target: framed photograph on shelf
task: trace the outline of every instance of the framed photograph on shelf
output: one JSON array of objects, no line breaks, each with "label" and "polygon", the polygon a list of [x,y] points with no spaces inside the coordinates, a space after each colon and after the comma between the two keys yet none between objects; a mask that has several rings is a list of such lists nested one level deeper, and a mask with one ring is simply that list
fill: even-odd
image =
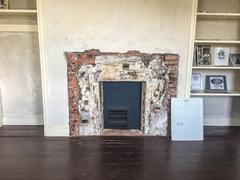
[{"label": "framed photograph on shelf", "polygon": [[211,54],[211,46],[207,45],[197,45],[196,49],[195,53],[196,51],[196,66],[210,66],[212,65]]},{"label": "framed photograph on shelf", "polygon": [[192,76],[191,87],[191,91],[194,92],[198,92],[202,90],[202,75],[199,73],[193,73]]},{"label": "framed photograph on shelf", "polygon": [[219,93],[227,92],[227,87],[226,76],[224,75],[207,75],[206,77],[205,86],[205,90],[208,92],[216,93],[221,92]]},{"label": "framed photograph on shelf", "polygon": [[230,48],[224,47],[215,47],[214,52],[214,65],[217,66],[229,66],[229,62]]},{"label": "framed photograph on shelf", "polygon": [[0,9],[8,9],[8,0],[0,0]]},{"label": "framed photograph on shelf", "polygon": [[230,54],[230,60],[233,66],[240,66],[240,54]]}]

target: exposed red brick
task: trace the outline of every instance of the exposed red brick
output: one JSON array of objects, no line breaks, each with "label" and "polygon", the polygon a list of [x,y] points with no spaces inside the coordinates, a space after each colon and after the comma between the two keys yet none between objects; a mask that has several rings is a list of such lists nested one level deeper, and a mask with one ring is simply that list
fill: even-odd
[{"label": "exposed red brick", "polygon": [[144,54],[139,51],[134,50],[130,50],[125,53],[123,53],[124,55],[129,56],[141,56]]},{"label": "exposed red brick", "polygon": [[69,88],[78,88],[79,84],[78,86],[78,81],[76,77],[70,77],[72,78],[68,78],[68,84]]},{"label": "exposed red brick", "polygon": [[87,55],[92,54],[90,55],[95,56],[101,53],[98,49],[92,49],[84,51],[84,54],[89,54]]},{"label": "exposed red brick", "polygon": [[77,54],[73,53],[67,53],[66,56],[67,60],[78,60],[78,58],[79,58]]},{"label": "exposed red brick", "polygon": [[76,72],[70,72],[68,71],[67,75],[68,73],[68,77],[71,77],[76,76]]},{"label": "exposed red brick", "polygon": [[95,59],[93,58],[86,57],[82,57],[79,59],[79,63],[84,64],[95,64]]},{"label": "exposed red brick", "polygon": [[73,113],[69,113],[69,122],[71,122],[74,118]]},{"label": "exposed red brick", "polygon": [[73,93],[73,91],[72,90],[68,90],[68,97],[71,98],[74,96]]},{"label": "exposed red brick", "polygon": [[166,54],[165,56],[165,60],[168,61],[168,60],[173,61],[178,61],[179,57],[178,55],[174,54]]}]

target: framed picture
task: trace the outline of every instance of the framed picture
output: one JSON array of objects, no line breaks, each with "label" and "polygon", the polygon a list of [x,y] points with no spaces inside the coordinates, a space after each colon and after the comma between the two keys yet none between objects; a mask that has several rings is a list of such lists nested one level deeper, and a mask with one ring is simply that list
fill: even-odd
[{"label": "framed picture", "polygon": [[0,9],[8,9],[8,0],[0,0]]},{"label": "framed picture", "polygon": [[196,92],[203,90],[202,89],[202,75],[199,73],[193,73],[192,76],[191,87],[191,91]]},{"label": "framed picture", "polygon": [[198,45],[196,49],[196,65],[199,66],[208,66],[212,65],[211,54],[211,46],[207,45]]},{"label": "framed picture", "polygon": [[216,47],[214,53],[214,65],[217,66],[229,66],[229,62],[230,48],[222,47]]},{"label": "framed picture", "polygon": [[205,84],[206,83],[205,87],[206,91],[211,92],[225,92],[227,91],[227,87],[226,76],[222,75],[207,75],[206,78]]},{"label": "framed picture", "polygon": [[240,66],[240,54],[230,54],[230,60],[233,66]]}]

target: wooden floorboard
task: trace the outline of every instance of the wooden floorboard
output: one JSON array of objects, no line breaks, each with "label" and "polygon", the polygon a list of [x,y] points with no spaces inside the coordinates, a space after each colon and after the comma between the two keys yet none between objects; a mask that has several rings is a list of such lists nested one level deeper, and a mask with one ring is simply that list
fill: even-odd
[{"label": "wooden floorboard", "polygon": [[44,126],[15,126],[11,125],[13,126],[4,126],[0,127],[0,137],[35,137],[44,136]]},{"label": "wooden floorboard", "polygon": [[[0,137],[35,137],[44,136],[44,126],[2,126],[4,127],[0,127]],[[232,126],[228,127],[214,127],[206,126],[208,127],[204,127],[204,136],[207,137],[224,137],[240,136],[240,127],[237,126],[237,127]],[[132,136],[133,135],[137,136],[143,134],[138,133],[134,134],[128,133]],[[127,133],[123,133],[123,135],[127,135]],[[111,134],[113,135],[115,134],[113,133]],[[110,136],[111,133],[109,133]],[[119,134],[121,133],[116,133]],[[105,135],[107,134],[102,134]]]},{"label": "wooden floorboard", "polygon": [[107,136],[64,138],[49,138],[38,136],[33,137],[21,136],[20,137],[8,136],[0,137],[0,180],[73,180],[77,179],[84,180],[160,180],[240,180],[240,139],[236,133],[230,134],[230,136],[216,136],[217,128],[214,130],[210,128],[212,134],[215,134],[214,137],[205,137],[205,141],[195,142],[172,142],[169,138],[159,137],[148,137],[144,136],[138,137],[115,137]]}]

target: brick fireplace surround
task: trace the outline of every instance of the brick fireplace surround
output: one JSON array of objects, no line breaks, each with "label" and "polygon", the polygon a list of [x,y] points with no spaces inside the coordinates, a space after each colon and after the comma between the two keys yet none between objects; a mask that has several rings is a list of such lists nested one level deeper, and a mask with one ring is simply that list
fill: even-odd
[{"label": "brick fireplace surround", "polygon": [[101,52],[98,50],[93,49],[82,52],[66,52],[68,84],[69,112],[69,116],[70,136],[93,135],[101,135],[103,128],[102,101],[101,82],[106,81],[132,81],[143,82],[142,104],[141,123],[141,130],[144,135],[158,135],[165,136],[169,134],[170,112],[170,101],[171,97],[176,97],[177,93],[179,56],[174,54],[152,54],[142,53],[138,51],[129,51],[125,53],[109,52]]}]

